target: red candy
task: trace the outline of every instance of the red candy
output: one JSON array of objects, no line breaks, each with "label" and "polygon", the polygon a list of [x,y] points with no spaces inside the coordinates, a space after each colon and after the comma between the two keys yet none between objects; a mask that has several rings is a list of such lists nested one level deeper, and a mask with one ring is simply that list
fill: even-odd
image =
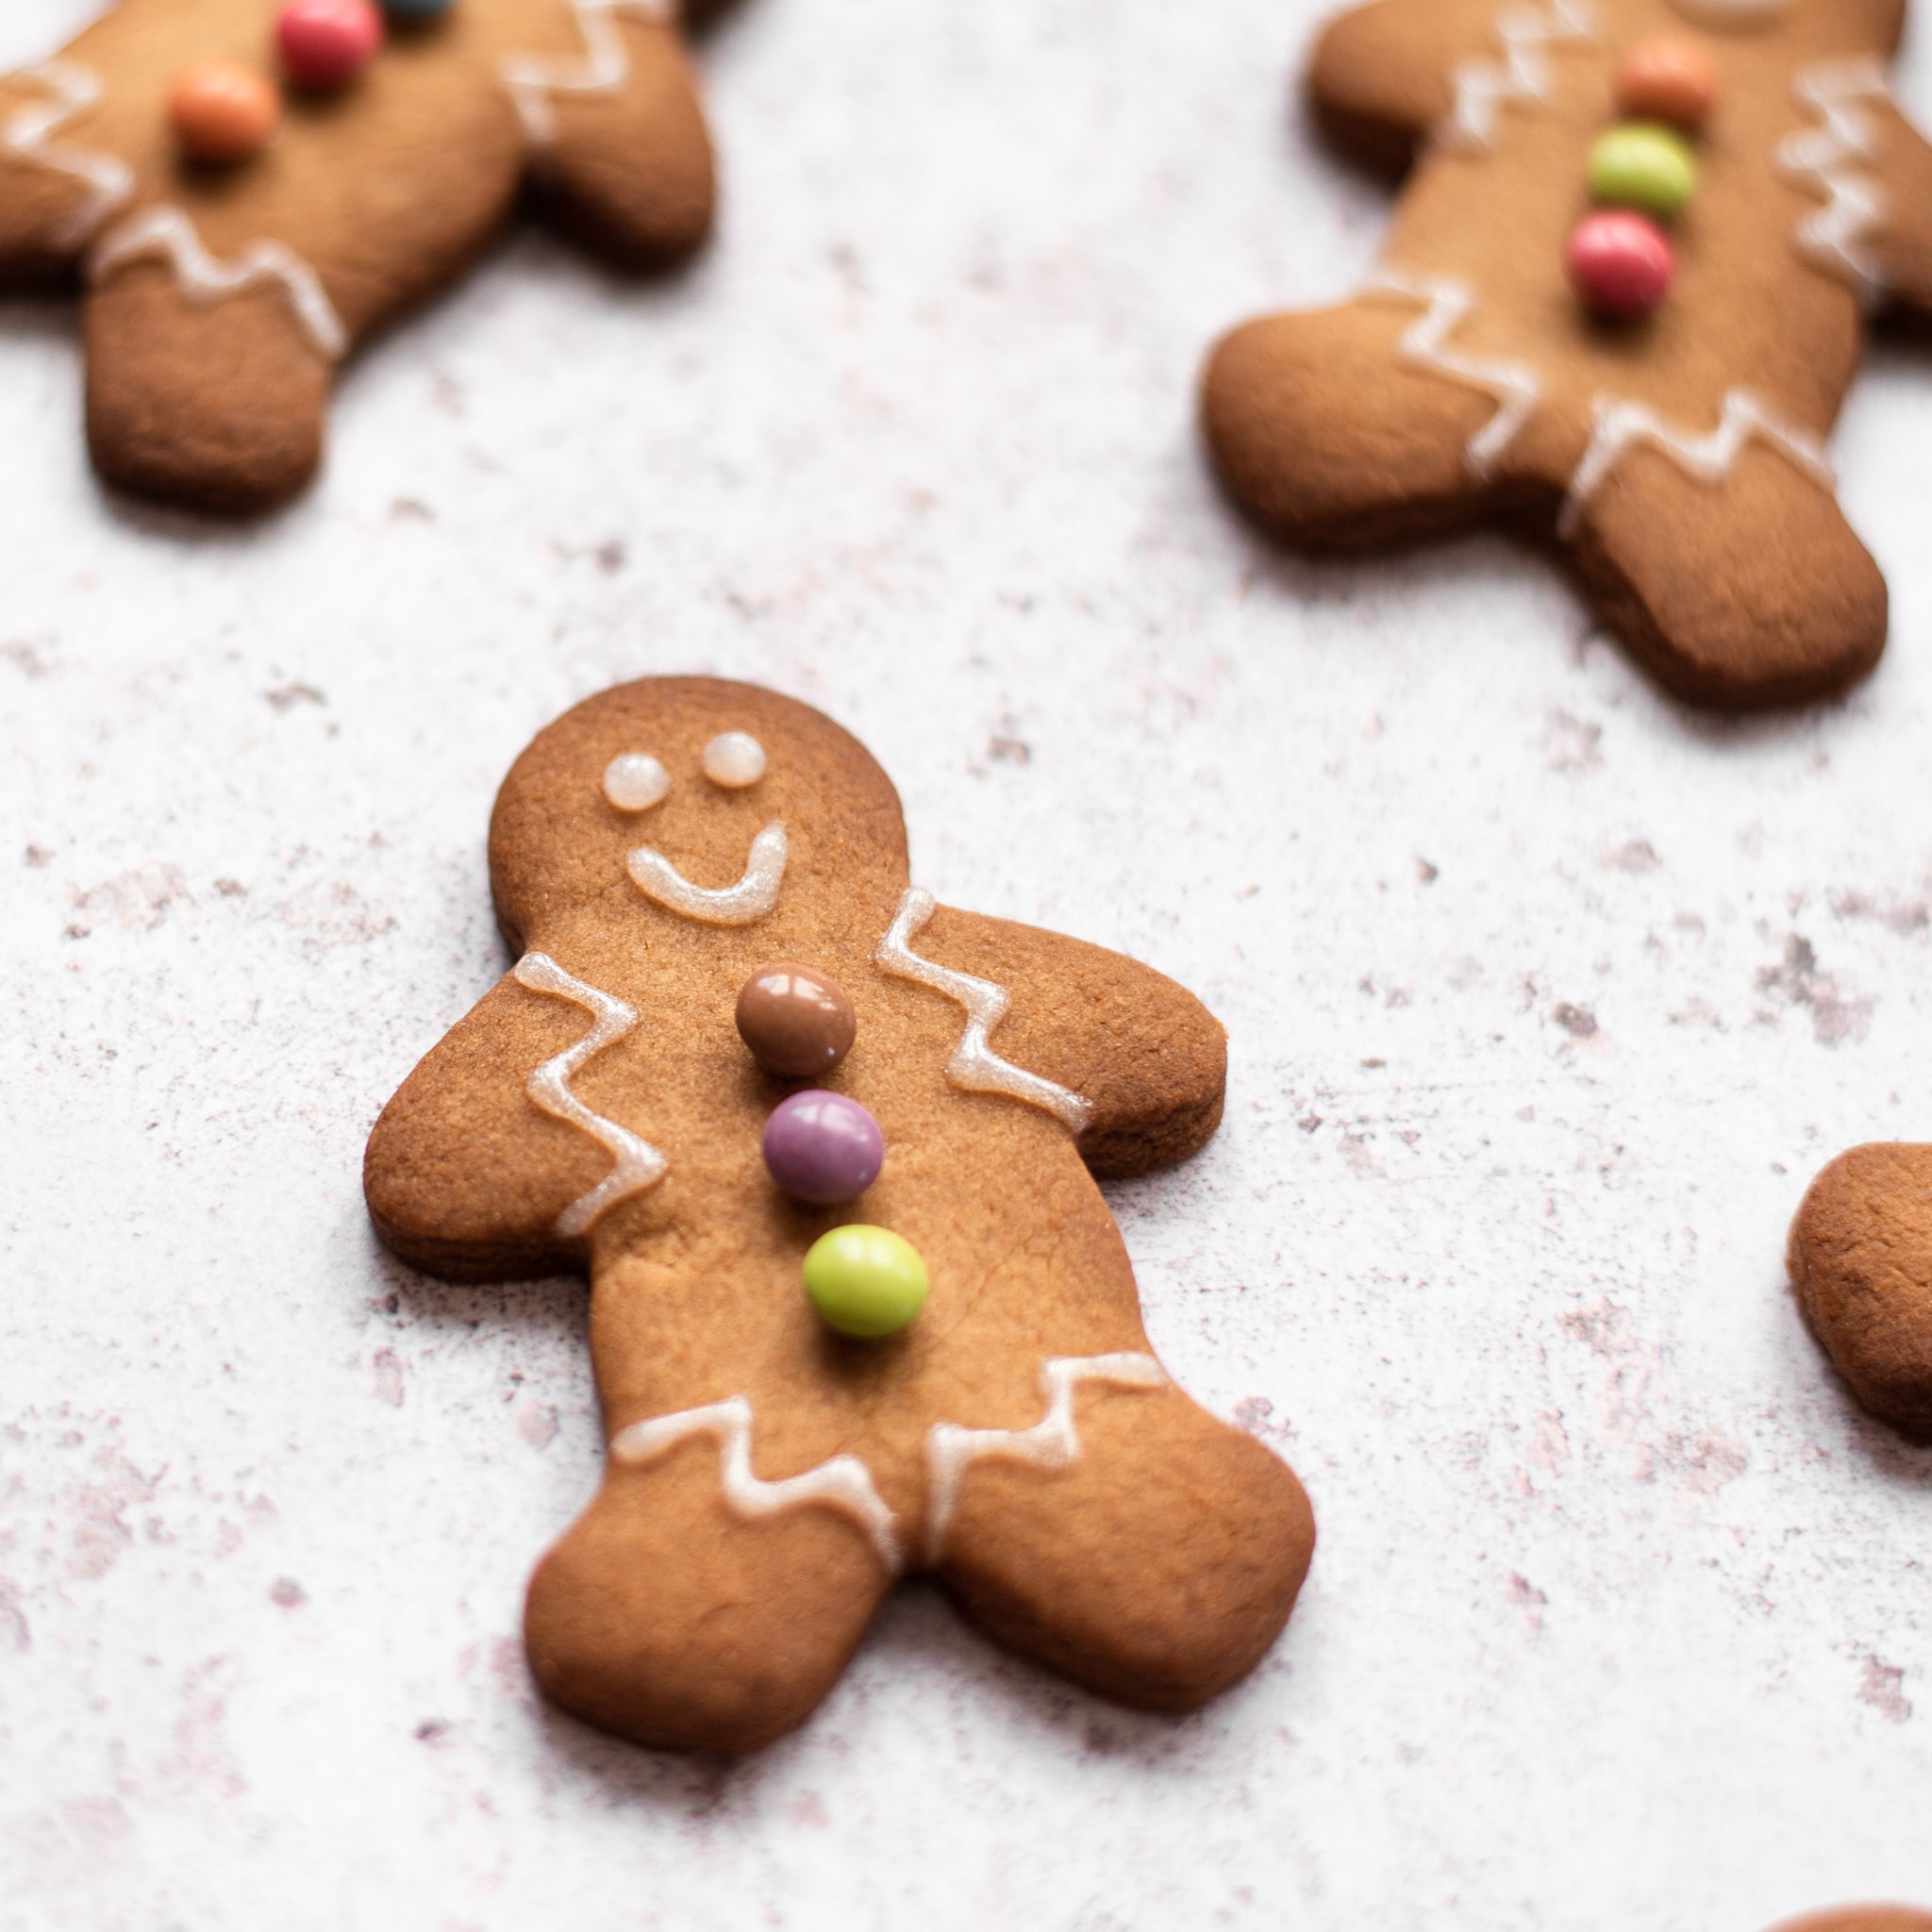
[{"label": "red candy", "polygon": [[1625,210],[1605,210],[1587,217],[1573,230],[1565,251],[1565,264],[1572,285],[1584,303],[1600,315],[1618,320],[1635,319],[1653,310],[1667,293],[1674,274],[1674,259],[1669,242],[1657,225],[1644,216]]},{"label": "red candy", "polygon": [[287,0],[276,24],[276,46],[290,80],[299,88],[321,92],[337,91],[355,79],[381,46],[385,32],[381,14],[369,0]]}]

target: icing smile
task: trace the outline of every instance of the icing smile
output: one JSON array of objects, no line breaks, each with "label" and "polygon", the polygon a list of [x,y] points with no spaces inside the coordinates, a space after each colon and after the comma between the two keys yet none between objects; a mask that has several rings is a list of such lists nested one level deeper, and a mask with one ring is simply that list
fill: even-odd
[{"label": "icing smile", "polygon": [[788,841],[782,825],[774,823],[762,829],[752,841],[743,876],[734,885],[719,889],[704,889],[690,883],[673,862],[652,847],[639,847],[629,854],[626,866],[631,879],[647,897],[683,917],[719,925],[745,925],[767,915],[775,903],[788,861]]}]

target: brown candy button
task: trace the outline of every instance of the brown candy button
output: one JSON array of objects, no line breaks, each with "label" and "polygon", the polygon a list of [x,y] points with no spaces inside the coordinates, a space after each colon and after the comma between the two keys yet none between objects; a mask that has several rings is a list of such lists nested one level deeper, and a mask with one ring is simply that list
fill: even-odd
[{"label": "brown candy button", "polygon": [[857,1017],[848,997],[828,974],[797,963],[779,961],[759,969],[742,987],[736,1005],[737,1029],[754,1056],[768,1072],[786,1077],[820,1076],[838,1065],[849,1051],[856,1038]]}]

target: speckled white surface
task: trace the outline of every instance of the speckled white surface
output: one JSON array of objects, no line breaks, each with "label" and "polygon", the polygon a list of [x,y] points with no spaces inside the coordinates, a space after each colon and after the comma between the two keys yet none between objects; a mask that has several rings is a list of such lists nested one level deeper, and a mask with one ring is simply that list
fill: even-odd
[{"label": "speckled white surface", "polygon": [[[82,459],[75,317],[60,305],[0,304],[0,627],[5,1286],[0,1377],[0,1927],[23,1928],[1101,1928],[1231,1925],[1327,1932],[1742,1932],[1845,1895],[1932,1895],[1932,1464],[1857,1414],[1804,1331],[1781,1283],[1783,1231],[1809,1174],[1854,1140],[1931,1135],[1932,367],[1910,350],[1877,353],[1836,441],[1845,499],[1892,581],[1893,653],[1841,707],[1740,727],[1682,714],[1638,679],[1544,564],[1488,539],[1398,561],[1318,568],[1271,554],[1214,500],[1191,438],[1191,382],[1208,340],[1247,312],[1343,291],[1369,258],[1386,203],[1283,118],[1283,82],[1319,10],[1311,0],[981,0],[977,7],[750,0],[705,48],[729,197],[718,245],[691,275],[630,290],[530,232],[348,374],[323,486],[267,527],[226,531],[104,502]],[[525,1573],[591,1489],[598,1456],[576,1285],[454,1291],[385,1260],[360,1209],[360,1143],[383,1098],[501,969],[480,851],[492,789],[525,739],[570,701],[630,674],[701,667],[768,681],[824,706],[869,741],[904,792],[919,876],[956,903],[1045,923],[1141,954],[1204,993],[1234,1036],[1227,1124],[1188,1170],[1114,1191],[1163,1356],[1192,1391],[1289,1452],[1315,1496],[1324,1541],[1290,1634],[1247,1687],[1184,1724],[1119,1713],[992,1653],[924,1589],[903,1593],[817,1723],[753,1763],[656,1759],[546,1713],[526,1684],[515,1636]],[[0,65],[48,50],[89,11],[84,0],[7,0]],[[1932,113],[1925,40],[1904,89]]]}]

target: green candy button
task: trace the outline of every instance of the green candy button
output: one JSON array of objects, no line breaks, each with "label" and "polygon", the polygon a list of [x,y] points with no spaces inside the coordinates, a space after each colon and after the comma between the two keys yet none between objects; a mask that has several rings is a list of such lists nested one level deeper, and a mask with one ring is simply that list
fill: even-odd
[{"label": "green candy button", "polygon": [[1697,185],[1697,164],[1691,146],[1672,128],[1650,123],[1632,123],[1617,126],[1599,137],[1589,153],[1588,182],[1591,196],[1601,204],[1636,208],[1658,215],[1674,215],[1687,206]]},{"label": "green candy button", "polygon": [[859,1339],[876,1339],[896,1334],[918,1316],[929,1290],[924,1263],[912,1245],[891,1231],[868,1224],[851,1224],[831,1230],[815,1241],[805,1257],[803,1270],[806,1291],[820,1318],[840,1333]]}]

